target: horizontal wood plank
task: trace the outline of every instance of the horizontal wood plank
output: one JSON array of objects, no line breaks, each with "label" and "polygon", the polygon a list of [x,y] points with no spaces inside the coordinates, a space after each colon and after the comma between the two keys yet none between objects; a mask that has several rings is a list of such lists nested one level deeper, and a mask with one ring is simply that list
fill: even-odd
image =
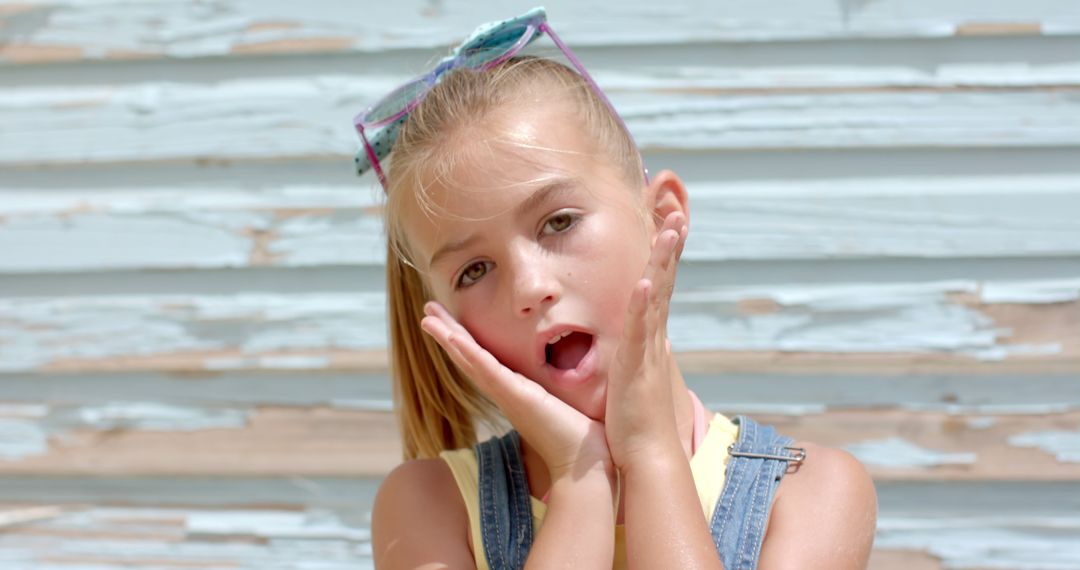
[{"label": "horizontal wood plank", "polygon": [[[15,64],[107,59],[184,58],[228,55],[234,57],[274,53],[373,51],[442,46],[459,41],[479,23],[515,15],[533,6],[522,0],[500,4],[499,15],[484,4],[465,4],[451,9],[414,0],[389,4],[358,5],[346,2],[321,2],[317,11],[302,10],[286,2],[246,2],[224,0],[205,6],[174,0],[133,6],[104,3],[60,2],[0,5],[1,39],[0,62]],[[711,41],[757,42],[801,39],[1041,35],[1074,34],[1080,31],[1080,17],[1066,0],[1044,0],[1034,3],[1001,3],[981,5],[975,12],[965,2],[907,2],[900,10],[890,2],[875,4],[839,4],[822,0],[801,3],[780,15],[768,7],[742,2],[736,8],[681,0],[660,6],[628,5],[616,7],[600,1],[578,2],[555,0],[546,3],[554,26],[573,44],[647,44]]]},{"label": "horizontal wood plank", "polygon": [[[51,165],[69,163],[281,159],[301,157],[341,157],[344,174],[359,143],[350,119],[363,107],[394,87],[404,76],[317,76],[240,79],[209,84],[161,82],[111,86],[12,87],[0,93],[0,119],[6,126],[0,134],[0,166]],[[877,91],[785,93],[731,93],[711,88],[708,76],[675,82],[662,75],[620,73],[610,78],[597,73],[642,148],[671,150],[935,147],[1075,147],[1080,139],[1080,101],[1068,94],[1076,91],[1080,71],[1066,72],[1073,85],[1039,90],[1018,89],[911,92],[896,88]]]},{"label": "horizontal wood plank", "polygon": [[[690,353],[684,360],[690,371],[723,369],[717,364],[775,360],[785,353],[836,353],[864,357],[863,364],[915,363],[923,359],[951,362],[957,366],[1014,359],[1038,366],[1075,366],[1080,350],[1080,284],[1075,280],[1038,282],[963,282],[797,286],[783,285],[679,291],[673,299],[668,333],[676,350]],[[0,299],[0,319],[4,343],[0,345],[0,371],[137,370],[207,371],[255,369],[378,369],[385,366],[384,294],[368,293],[245,294],[224,296],[164,295]]]},{"label": "horizontal wood plank", "polygon": [[[787,179],[764,182],[697,182],[690,185],[693,224],[684,259],[690,262],[754,260],[825,260],[906,257],[912,258],[1077,257],[1069,264],[1080,277],[1080,211],[1080,174],[1006,177],[911,177],[802,181]],[[190,269],[382,265],[385,257],[380,197],[351,186],[296,185],[250,191],[226,186],[148,187],[127,190],[92,188],[42,192],[33,188],[0,190],[0,273],[64,272],[141,269]]]},{"label": "horizontal wood plank", "polygon": [[[371,569],[370,510],[378,479],[139,478],[125,477],[102,479],[8,477],[0,491],[0,560],[16,561],[29,570],[52,570],[78,564],[101,568],[160,567],[215,568],[244,566],[253,560],[299,567],[317,556],[321,567]],[[974,569],[1007,565],[1020,567],[1030,562],[1032,544],[1053,553],[1055,562],[1065,568],[1080,561],[1070,536],[1078,530],[1075,499],[1080,493],[1075,484],[990,483],[974,484],[878,482],[879,526],[870,566],[872,570]],[[50,501],[33,501],[26,497],[50,497]]]},{"label": "horizontal wood plank", "polygon": [[[0,433],[6,443],[0,449],[0,472],[6,475],[101,476],[141,475],[306,476],[382,476],[402,459],[393,414],[341,406],[212,408],[133,402],[117,402],[104,405],[49,409],[12,406],[0,409]],[[1080,481],[1080,410],[1055,412],[1004,410],[973,412],[911,411],[892,406],[780,414],[750,411],[751,416],[794,438],[848,450],[863,462],[878,481]],[[731,417],[748,412],[725,405],[717,409]]]}]

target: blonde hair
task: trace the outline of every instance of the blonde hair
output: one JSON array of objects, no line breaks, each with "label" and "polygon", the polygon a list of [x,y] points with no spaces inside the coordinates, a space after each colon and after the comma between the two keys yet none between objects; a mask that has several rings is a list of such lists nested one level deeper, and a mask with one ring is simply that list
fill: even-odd
[{"label": "blonde hair", "polygon": [[470,146],[464,139],[471,129],[483,126],[492,113],[518,100],[523,93],[553,93],[572,102],[576,117],[566,117],[583,125],[582,133],[597,140],[590,148],[601,148],[614,162],[620,174],[630,182],[642,183],[642,166],[636,146],[617,118],[577,72],[553,60],[520,55],[488,71],[461,69],[449,73],[435,86],[402,126],[392,151],[387,178],[387,200],[384,212],[388,242],[386,267],[390,352],[395,402],[405,458],[433,457],[443,450],[475,445],[478,422],[485,422],[496,431],[504,424],[496,406],[459,370],[438,344],[419,328],[424,303],[431,298],[424,278],[410,260],[409,242],[399,219],[403,204],[409,196],[430,208],[426,180],[443,178],[465,158]]}]

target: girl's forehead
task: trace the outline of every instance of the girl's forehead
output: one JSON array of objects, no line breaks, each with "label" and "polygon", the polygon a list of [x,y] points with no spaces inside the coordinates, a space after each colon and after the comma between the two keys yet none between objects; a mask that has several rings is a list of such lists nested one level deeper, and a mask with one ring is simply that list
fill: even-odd
[{"label": "girl's forehead", "polygon": [[426,179],[416,193],[416,201],[426,209],[447,210],[449,214],[467,215],[482,210],[489,217],[512,202],[524,200],[539,188],[557,181],[577,180],[580,185],[596,174],[598,156],[589,150],[578,129],[561,125],[541,129],[540,117],[528,113],[520,117],[486,128],[468,128],[458,136],[449,138],[445,144],[456,145],[427,169]]}]

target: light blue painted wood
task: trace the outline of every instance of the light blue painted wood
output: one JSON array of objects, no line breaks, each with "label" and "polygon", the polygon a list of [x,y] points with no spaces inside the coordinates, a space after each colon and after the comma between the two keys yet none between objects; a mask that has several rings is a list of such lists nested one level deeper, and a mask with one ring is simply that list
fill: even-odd
[{"label": "light blue painted wood", "polygon": [[[1080,6],[1071,0],[1017,2],[809,0],[777,8],[756,2],[547,2],[552,22],[622,109],[652,169],[675,168],[691,188],[693,226],[671,320],[676,349],[851,355],[947,356],[982,367],[1029,358],[1028,374],[903,374],[887,364],[867,375],[818,372],[693,375],[691,385],[713,408],[800,418],[880,409],[918,423],[944,413],[956,435],[987,434],[1012,418],[1029,428],[1006,442],[1015,450],[1052,458],[1062,474],[1075,467],[1076,425],[1059,425],[1077,409],[1080,370],[1037,371],[1077,346],[1070,329],[1080,287]],[[50,438],[84,430],[95,434],[216,429],[238,432],[267,405],[385,415],[390,395],[384,374],[329,369],[331,352],[357,353],[385,346],[379,194],[370,178],[352,178],[349,157],[358,144],[348,121],[362,106],[412,74],[481,21],[522,11],[533,2],[389,3],[170,0],[142,4],[77,1],[0,5],[0,457],[37,458],[49,452]],[[293,479],[12,477],[0,463],[0,501],[90,506],[45,516],[33,524],[58,534],[0,533],[0,560],[40,570],[57,551],[90,558],[122,552],[173,560],[216,560],[259,569],[320,559],[327,568],[370,566],[369,511],[376,480]],[[928,551],[948,567],[1076,567],[1074,482],[928,482],[915,487],[889,479],[880,483],[879,547]],[[851,433],[854,448],[879,474],[884,463],[925,473],[970,459],[971,451]],[[1022,344],[982,306],[959,303],[958,294],[999,307],[1012,304],[1046,329]],[[149,527],[181,542],[70,537],[75,532],[141,532]],[[158,357],[188,374],[123,370],[129,361]],[[43,373],[48,366],[75,360],[120,372]]]}]

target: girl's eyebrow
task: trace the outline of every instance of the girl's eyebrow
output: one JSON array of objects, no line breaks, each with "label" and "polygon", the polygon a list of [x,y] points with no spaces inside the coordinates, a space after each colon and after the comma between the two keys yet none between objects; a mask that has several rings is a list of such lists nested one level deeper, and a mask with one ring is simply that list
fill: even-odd
[{"label": "girl's eyebrow", "polygon": [[516,218],[520,218],[546,202],[567,193],[572,191],[575,181],[569,178],[557,178],[548,182],[514,208],[514,214]]},{"label": "girl's eyebrow", "polygon": [[[514,208],[514,218],[520,218],[547,202],[561,195],[572,192],[576,180],[569,178],[557,178],[545,184]],[[473,234],[463,239],[444,244],[431,257],[428,264],[429,268],[433,267],[447,255],[467,248],[475,244],[480,238],[478,234]]]}]

